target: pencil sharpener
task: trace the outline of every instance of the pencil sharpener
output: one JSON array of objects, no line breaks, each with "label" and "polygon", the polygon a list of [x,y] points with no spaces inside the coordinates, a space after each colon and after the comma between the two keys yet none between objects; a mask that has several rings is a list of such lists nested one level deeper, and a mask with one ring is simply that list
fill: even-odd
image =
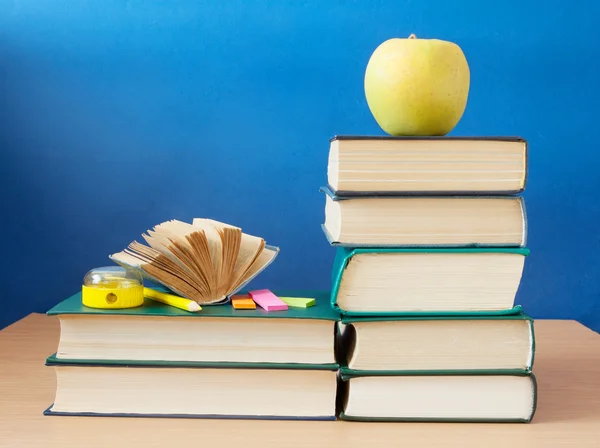
[{"label": "pencil sharpener", "polygon": [[116,309],[131,308],[140,306],[144,303],[143,282],[142,274],[137,271],[119,266],[108,266],[93,269],[88,272],[83,279],[82,292],[82,302],[85,306],[93,308]]}]

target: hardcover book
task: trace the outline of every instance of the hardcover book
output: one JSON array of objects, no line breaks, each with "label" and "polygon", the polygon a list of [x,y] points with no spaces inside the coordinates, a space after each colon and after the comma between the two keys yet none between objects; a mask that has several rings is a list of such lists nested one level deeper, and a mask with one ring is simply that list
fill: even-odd
[{"label": "hardcover book", "polygon": [[362,195],[343,196],[327,187],[321,187],[320,191],[326,194],[325,220],[321,227],[332,246],[363,247],[525,247],[527,240],[527,218],[524,199],[519,196],[395,196]]},{"label": "hardcover book", "polygon": [[381,136],[335,136],[330,142],[327,177],[330,187],[346,195],[370,193],[395,195],[460,194],[466,195],[479,194],[518,194],[526,188],[528,161],[528,145],[524,139],[517,137],[403,137]]},{"label": "hardcover book", "polygon": [[304,420],[336,420],[337,368],[270,368],[265,366],[254,368],[233,368],[226,364],[207,367],[181,363],[157,365],[123,364],[102,365],[78,363],[54,363],[50,357],[47,364],[55,369],[57,377],[57,387],[54,403],[45,411],[45,415],[137,417],[217,418]]},{"label": "hardcover book", "polygon": [[124,361],[131,363],[158,362],[239,363],[243,365],[254,363],[314,365],[319,364],[332,365],[336,364],[335,351],[335,325],[341,315],[330,307],[329,292],[315,291],[273,291],[283,297],[315,297],[315,305],[307,308],[290,308],[285,311],[266,311],[258,307],[254,309],[235,309],[229,304],[203,307],[200,312],[192,313],[148,299],[141,307],[124,309],[98,309],[86,307],[81,301],[81,293],[76,294],[56,305],[46,314],[58,316],[61,328],[56,360],[114,363]]},{"label": "hardcover book", "polygon": [[516,422],[527,423],[531,421],[535,413],[537,404],[537,383],[534,374],[503,374],[471,375],[462,373],[441,375],[424,373],[420,375],[374,376],[354,374],[342,374],[339,398],[339,416],[340,420],[361,421],[413,421],[436,422]]},{"label": "hardcover book", "polygon": [[518,314],[522,309],[515,301],[522,275],[525,259],[529,252],[527,248],[475,248],[471,249],[409,248],[338,248],[332,271],[331,305],[343,315],[368,316],[421,315]]},{"label": "hardcover book", "polygon": [[339,337],[341,372],[347,375],[359,374],[377,376],[386,376],[402,374],[420,374],[424,372],[441,374],[455,371],[475,373],[530,373],[533,367],[535,348],[534,321],[528,316],[522,313],[514,315],[494,316],[483,315],[471,316],[370,317],[344,317],[340,324]]}]

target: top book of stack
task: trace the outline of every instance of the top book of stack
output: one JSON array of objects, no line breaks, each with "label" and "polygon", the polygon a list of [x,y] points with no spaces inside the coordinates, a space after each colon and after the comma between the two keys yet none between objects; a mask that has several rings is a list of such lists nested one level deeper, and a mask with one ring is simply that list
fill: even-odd
[{"label": "top book of stack", "polygon": [[373,195],[390,196],[413,195],[510,195],[521,193],[524,189],[527,179],[528,150],[526,141],[518,137],[397,137],[337,136],[331,139],[328,166],[328,179],[329,189],[338,196],[364,196]]}]

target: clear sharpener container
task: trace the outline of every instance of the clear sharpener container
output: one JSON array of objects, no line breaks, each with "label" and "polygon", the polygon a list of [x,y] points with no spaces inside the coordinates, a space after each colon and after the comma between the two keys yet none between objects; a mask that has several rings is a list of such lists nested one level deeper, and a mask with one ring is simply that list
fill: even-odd
[{"label": "clear sharpener container", "polygon": [[108,266],[92,269],[86,274],[83,281],[82,290],[82,303],[86,306],[93,308],[117,309],[130,308],[141,306],[144,302],[143,279],[141,275],[138,271],[118,266]]}]

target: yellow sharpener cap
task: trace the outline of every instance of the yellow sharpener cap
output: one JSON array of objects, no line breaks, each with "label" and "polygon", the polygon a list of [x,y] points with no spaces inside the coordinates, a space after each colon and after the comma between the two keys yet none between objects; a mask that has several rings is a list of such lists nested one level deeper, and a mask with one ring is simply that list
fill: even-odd
[{"label": "yellow sharpener cap", "polygon": [[93,308],[115,309],[130,308],[141,306],[144,302],[144,296],[143,281],[139,272],[119,267],[114,267],[97,268],[90,271],[86,274],[82,287],[82,301],[83,305]]}]

